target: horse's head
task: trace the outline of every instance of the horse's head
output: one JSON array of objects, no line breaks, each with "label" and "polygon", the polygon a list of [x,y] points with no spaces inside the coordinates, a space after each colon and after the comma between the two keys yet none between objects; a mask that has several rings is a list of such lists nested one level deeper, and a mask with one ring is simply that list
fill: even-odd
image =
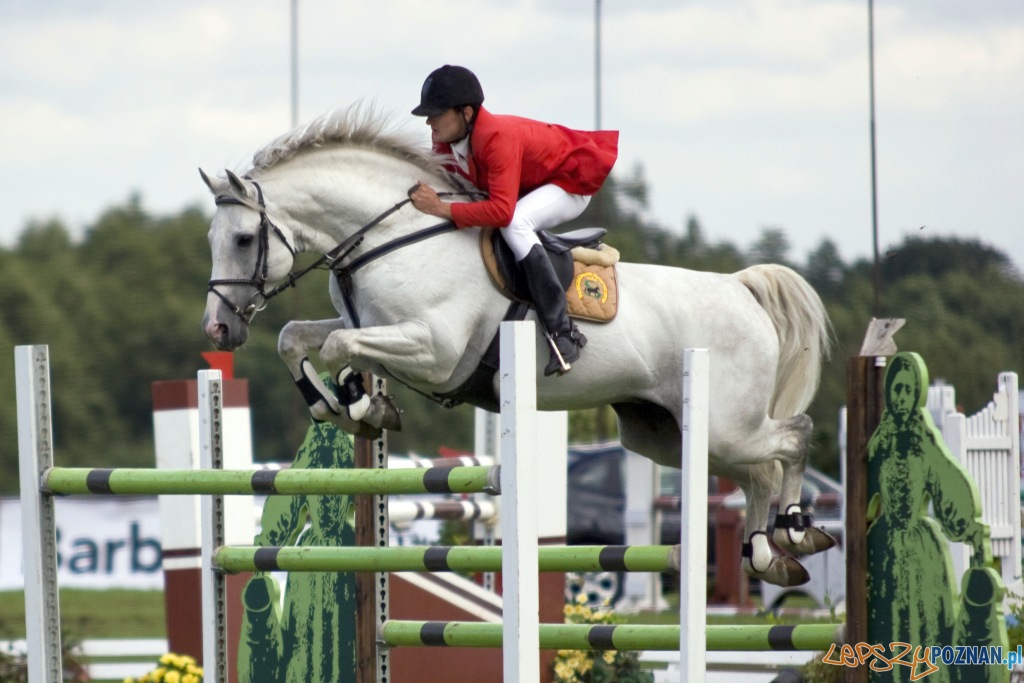
[{"label": "horse's head", "polygon": [[212,257],[212,269],[206,308],[202,324],[205,334],[222,350],[232,350],[244,344],[247,338],[249,324],[255,314],[266,305],[269,287],[286,279],[292,267],[295,254],[288,229],[274,224],[268,215],[268,208],[260,184],[226,170],[227,179],[211,178],[200,169],[201,176],[214,195],[218,206],[208,236]]}]

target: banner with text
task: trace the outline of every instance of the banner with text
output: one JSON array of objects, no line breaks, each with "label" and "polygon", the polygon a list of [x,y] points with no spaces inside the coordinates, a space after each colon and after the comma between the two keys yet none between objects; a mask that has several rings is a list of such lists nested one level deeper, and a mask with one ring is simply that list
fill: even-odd
[{"label": "banner with text", "polygon": [[[56,499],[56,514],[59,586],[69,588],[98,588],[163,589],[164,583],[161,566],[160,521],[157,497],[111,499],[91,498]],[[21,506],[18,498],[0,498],[0,590],[14,590],[23,588]]]}]

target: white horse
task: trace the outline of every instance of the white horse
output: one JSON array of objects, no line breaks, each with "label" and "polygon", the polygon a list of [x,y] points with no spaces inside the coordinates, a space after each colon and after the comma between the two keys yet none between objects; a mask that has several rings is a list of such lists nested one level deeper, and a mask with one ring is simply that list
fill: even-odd
[{"label": "white horse", "polygon": [[[397,414],[384,398],[365,396],[354,373],[373,371],[433,397],[453,392],[474,375],[510,303],[490,282],[480,256],[478,229],[454,230],[403,202],[410,187],[422,180],[441,192],[459,192],[432,153],[394,130],[373,111],[355,107],[317,120],[270,143],[255,154],[253,166],[241,177],[228,171],[225,179],[201,174],[218,201],[209,236],[213,264],[203,328],[219,349],[235,349],[246,342],[249,322],[270,296],[296,282],[292,258],[301,251],[326,255],[320,262],[336,271],[329,289],[339,319],[289,322],[280,332],[279,351],[317,420],[331,420],[350,432],[366,434],[394,426]],[[608,324],[580,323],[590,343],[566,376],[543,377],[544,353],[538,354],[537,399],[540,410],[566,410],[611,405],[617,414],[622,445],[666,466],[680,466],[681,376],[683,350],[688,347],[709,349],[711,368],[709,471],[736,481],[747,496],[747,538],[743,563],[747,574],[781,585],[798,585],[809,577],[794,557],[774,554],[766,535],[771,498],[781,465],[781,498],[772,540],[794,556],[817,552],[835,543],[825,532],[807,525],[798,503],[812,422],[804,412],[815,394],[830,338],[829,321],[818,295],[796,272],[779,265],[758,265],[734,274],[715,274],[661,266],[622,263],[617,266],[620,311]],[[307,356],[316,351],[341,389],[337,395],[323,385]],[[474,403],[494,407],[497,388],[496,375]]]}]

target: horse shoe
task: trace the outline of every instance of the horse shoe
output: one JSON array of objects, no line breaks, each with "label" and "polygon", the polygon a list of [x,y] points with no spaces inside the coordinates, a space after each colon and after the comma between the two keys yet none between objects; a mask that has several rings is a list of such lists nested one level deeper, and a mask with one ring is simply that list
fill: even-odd
[{"label": "horse shoe", "polygon": [[810,579],[809,573],[799,561],[792,557],[786,556],[774,556],[765,570],[759,571],[753,568],[749,558],[743,558],[742,565],[744,572],[752,578],[756,578],[778,586],[789,587],[806,584]]},{"label": "horse shoe", "polygon": [[820,527],[807,527],[802,533],[802,540],[798,543],[791,543],[789,534],[787,529],[776,529],[773,534],[773,540],[777,545],[796,556],[802,556],[809,555],[830,549],[839,543],[836,538]]},{"label": "horse shoe", "polygon": [[389,397],[381,395],[375,395],[369,398],[369,405],[365,413],[362,418],[362,422],[370,424],[379,429],[383,429],[393,431],[401,431],[401,418],[400,413]]}]

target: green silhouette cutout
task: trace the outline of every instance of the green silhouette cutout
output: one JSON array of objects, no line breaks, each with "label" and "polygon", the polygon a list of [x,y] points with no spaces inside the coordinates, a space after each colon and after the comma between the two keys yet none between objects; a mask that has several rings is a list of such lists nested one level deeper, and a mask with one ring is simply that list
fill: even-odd
[{"label": "green silhouette cutout", "polygon": [[[889,657],[899,654],[890,643],[905,643],[918,647],[973,645],[987,647],[1000,646],[1005,656],[1007,638],[1001,600],[1005,591],[1000,576],[993,567],[989,527],[982,522],[978,488],[964,467],[951,455],[925,406],[928,382],[927,368],[918,353],[899,353],[891,359],[885,378],[885,408],[879,425],[868,445],[868,596],[868,643],[884,646]],[[922,662],[913,667],[897,664],[887,671],[876,671],[885,665],[875,661],[871,666],[871,681],[906,681],[926,679],[930,683],[985,683],[1009,680],[1009,670],[1001,663],[947,666],[938,660],[938,670],[921,677],[930,667]],[[962,580],[962,594],[958,596],[946,537],[972,546],[972,561]],[[928,516],[929,501],[935,517]]]},{"label": "green silhouette cutout", "polygon": [[[352,679],[355,671],[356,591],[354,573],[293,572],[289,575],[286,588],[283,615],[280,606],[278,580],[265,573],[256,573],[246,585],[242,596],[245,613],[238,658],[238,670],[240,683],[335,683]],[[255,537],[254,544],[261,546],[355,546],[354,501],[350,496],[298,495],[294,496],[269,496],[262,512],[261,533]],[[354,450],[352,437],[328,423],[313,423],[293,462],[292,468],[318,469],[353,468]]]}]

